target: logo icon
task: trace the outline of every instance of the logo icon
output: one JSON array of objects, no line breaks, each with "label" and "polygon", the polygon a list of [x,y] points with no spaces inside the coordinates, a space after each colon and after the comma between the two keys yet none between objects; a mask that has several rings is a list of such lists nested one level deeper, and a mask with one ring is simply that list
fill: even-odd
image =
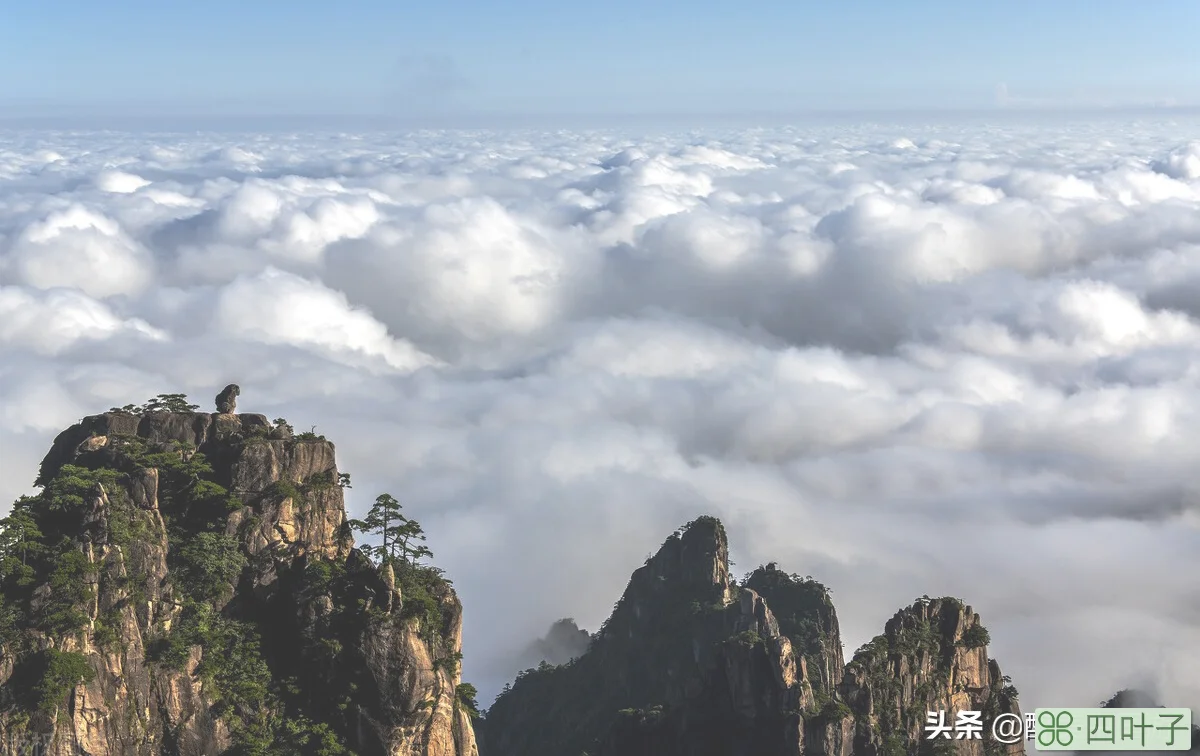
[{"label": "logo icon", "polygon": [[1037,734],[1035,742],[1038,751],[1188,751],[1192,744],[1192,712],[1188,709],[1148,708],[1127,709],[1084,708],[1036,709]]}]

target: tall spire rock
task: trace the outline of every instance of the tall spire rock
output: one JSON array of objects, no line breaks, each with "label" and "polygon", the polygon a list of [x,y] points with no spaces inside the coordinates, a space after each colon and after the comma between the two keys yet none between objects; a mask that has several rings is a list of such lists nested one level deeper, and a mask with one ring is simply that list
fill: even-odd
[{"label": "tall spire rock", "polygon": [[11,743],[51,743],[45,755],[142,756],[237,753],[477,756],[469,697],[463,695],[460,675],[462,608],[449,583],[435,570],[417,565],[379,567],[353,545],[333,443],[313,433],[293,434],[285,423],[270,424],[263,415],[235,414],[236,385],[218,396],[218,414],[199,413],[173,394],[168,407],[131,407],[86,418],[59,435],[41,465],[38,495],[18,501],[4,528],[18,539],[3,543],[1,587],[0,621],[0,730]]},{"label": "tall spire rock", "polygon": [[768,605],[755,591],[736,586],[730,578],[727,535],[721,522],[711,517],[701,517],[678,530],[635,572],[611,616],[583,655],[561,666],[545,665],[523,673],[489,710],[481,732],[482,752],[494,756],[557,756],[566,752],[621,755],[691,753],[663,748],[670,742],[675,749],[706,743],[711,747],[751,744],[759,756],[793,753],[803,739],[800,710],[815,704],[803,669]]}]

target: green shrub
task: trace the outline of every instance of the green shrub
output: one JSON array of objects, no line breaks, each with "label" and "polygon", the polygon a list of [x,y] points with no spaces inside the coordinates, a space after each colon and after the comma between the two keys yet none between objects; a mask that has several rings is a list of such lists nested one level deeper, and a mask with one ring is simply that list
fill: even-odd
[{"label": "green shrub", "polygon": [[61,637],[77,632],[87,625],[89,618],[84,609],[85,604],[94,598],[94,590],[91,580],[97,571],[97,566],[89,561],[86,555],[69,542],[64,541],[48,581],[50,592],[45,604],[41,606],[35,619],[39,628],[53,635]]},{"label": "green shrub", "polygon": [[462,710],[466,711],[471,718],[477,718],[479,715],[479,711],[477,699],[478,693],[476,687],[469,683],[461,683],[456,686],[456,691],[455,702]]},{"label": "green shrub", "polygon": [[17,608],[5,600],[3,593],[0,593],[0,646],[8,646],[14,643],[18,637],[18,615]]},{"label": "green shrub", "polygon": [[981,625],[973,625],[965,631],[959,643],[963,647],[971,649],[985,647],[990,643],[990,635],[986,628]]},{"label": "green shrub", "polygon": [[93,635],[93,640],[96,645],[102,648],[109,649],[115,648],[120,640],[120,630],[122,623],[122,613],[119,607],[112,607],[101,615],[94,624]]},{"label": "green shrub", "polygon": [[451,675],[457,674],[463,655],[460,651],[439,658],[434,661],[433,666],[433,670],[444,670]]},{"label": "green shrub", "polygon": [[297,502],[302,497],[302,491],[295,483],[285,480],[280,480],[272,483],[262,493],[263,498],[269,500],[281,500],[290,498]]},{"label": "green shrub", "polygon": [[274,742],[264,754],[283,756],[293,756],[298,753],[308,756],[354,756],[328,724],[321,722],[314,722],[301,714],[284,720],[274,733]]},{"label": "green shrub", "polygon": [[262,425],[256,425],[248,427],[243,426],[241,433],[243,440],[248,441],[259,441],[269,439],[271,432],[270,426]]},{"label": "green shrub", "polygon": [[72,652],[63,652],[52,649],[41,652],[41,661],[44,666],[43,671],[34,689],[36,704],[39,711],[46,713],[52,713],[70,691],[78,685],[90,683],[95,678],[95,672],[83,654]]},{"label": "green shrub", "polygon": [[198,601],[218,601],[230,591],[247,563],[237,539],[222,533],[202,532],[180,547],[175,568],[176,582],[189,596]]},{"label": "green shrub", "polygon": [[763,642],[761,636],[755,630],[746,630],[734,636],[733,640],[740,645],[752,647],[759,645]]},{"label": "green shrub", "polygon": [[818,714],[818,718],[830,722],[838,722],[850,716],[852,712],[848,705],[840,701],[828,699],[823,702]]},{"label": "green shrub", "polygon": [[876,662],[885,659],[890,652],[890,645],[886,636],[882,635],[877,635],[873,639],[856,650],[851,663],[863,666],[869,666]]},{"label": "green shrub", "polygon": [[305,566],[304,575],[305,590],[308,594],[313,595],[327,592],[335,581],[343,577],[345,573],[344,565],[339,561],[311,557]]}]

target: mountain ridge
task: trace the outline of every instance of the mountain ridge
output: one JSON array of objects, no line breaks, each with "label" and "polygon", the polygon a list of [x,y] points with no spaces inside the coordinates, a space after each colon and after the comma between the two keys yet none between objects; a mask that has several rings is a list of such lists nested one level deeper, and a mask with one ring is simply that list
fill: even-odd
[{"label": "mountain ridge", "polygon": [[[986,652],[987,634],[976,612],[958,599],[923,597],[895,614],[881,634],[844,662],[836,611],[826,588],[811,578],[785,573],[774,563],[759,567],[739,583],[729,576],[728,539],[720,520],[703,515],[677,530],[632,576],[613,612],[584,653],[569,662],[526,670],[500,694],[478,725],[482,753],[486,756],[693,756],[893,756],[952,752],[964,756],[1014,756],[1025,751],[1022,743],[1006,746],[989,740],[991,719],[1001,714],[1020,714],[1016,690]],[[951,724],[957,711],[983,711],[986,730],[980,740],[930,741],[924,738],[925,713],[944,709]],[[571,722],[558,727],[537,722]]]},{"label": "mountain ridge", "polygon": [[[471,687],[461,681],[463,605],[439,569],[418,561],[428,550],[355,545],[353,533],[369,524],[348,519],[334,444],[314,432],[296,434],[285,420],[234,411],[240,390],[230,385],[217,399],[219,413],[203,413],[178,394],[84,418],[58,435],[39,467],[36,494],[15,504],[0,541],[0,725],[7,737],[53,737],[48,756],[64,756],[81,747],[94,756],[245,755],[600,756],[1014,756],[1024,748],[977,740],[929,741],[922,737],[925,711],[1020,713],[1016,691],[987,652],[988,636],[977,613],[959,599],[923,597],[895,614],[880,634],[845,660],[836,609],[825,586],[768,563],[739,581],[731,575],[728,537],[719,518],[702,515],[673,532],[633,575],[609,618],[594,635],[562,622],[533,650],[560,648],[571,660],[524,671],[480,717]],[[386,531],[389,506],[400,519],[398,501],[378,498]]]}]

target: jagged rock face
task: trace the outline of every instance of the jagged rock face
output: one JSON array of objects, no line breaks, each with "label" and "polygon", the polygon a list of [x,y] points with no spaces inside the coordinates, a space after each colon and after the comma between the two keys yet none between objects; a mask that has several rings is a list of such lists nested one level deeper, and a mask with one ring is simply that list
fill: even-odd
[{"label": "jagged rock face", "polygon": [[[839,690],[840,696],[849,706],[855,721],[854,753],[890,753],[902,748],[912,753],[911,743],[924,743],[927,749],[936,747],[963,756],[1004,753],[1013,755],[1025,752],[1022,744],[1002,746],[989,738],[991,720],[1003,713],[1020,714],[1014,692],[995,660],[989,659],[986,646],[987,638],[976,612],[954,599],[922,600],[896,614],[887,624],[884,633],[858,651],[848,666]],[[931,743],[925,739],[926,714],[930,711],[945,711],[947,723],[953,724],[959,711],[981,711],[985,727],[983,739],[958,739]]]},{"label": "jagged rock face", "polygon": [[[607,624],[593,638],[589,651],[566,665],[544,667],[525,674],[490,707],[483,729],[484,752],[490,756],[554,756],[587,752],[629,756],[644,753],[794,754],[802,738],[801,709],[813,703],[804,671],[766,603],[753,590],[740,590],[730,581],[727,538],[719,520],[702,517],[666,541],[658,552],[636,571]],[[693,746],[709,750],[679,750]]]},{"label": "jagged rock face", "polygon": [[255,502],[255,509],[235,511],[228,522],[231,532],[240,528],[248,517],[256,517],[256,524],[246,542],[252,556],[270,550],[288,561],[311,550],[326,558],[344,558],[350,546],[341,534],[346,517],[341,489],[332,485],[305,491],[302,503],[292,496],[262,498],[275,484],[297,486],[324,476],[337,478],[334,445],[326,440],[279,439],[264,415],[251,414],[235,415],[157,412],[139,416],[113,412],[90,417],[60,434],[42,464],[38,485],[43,485],[66,463],[117,467],[121,453],[109,440],[132,436],[145,441],[151,450],[168,451],[180,448],[199,451],[213,463],[215,481],[246,502]]},{"label": "jagged rock face", "polygon": [[729,579],[726,534],[718,521],[703,517],[668,540],[654,557],[633,574],[626,592],[587,652],[569,664],[527,672],[496,701],[483,723],[484,756],[557,756],[589,753],[598,756],[907,756],[953,753],[975,756],[1024,753],[1020,744],[1000,749],[984,740],[927,741],[924,736],[925,711],[944,709],[951,724],[959,710],[981,710],[987,723],[999,713],[1019,713],[1014,692],[987,653],[978,615],[954,599],[923,601],[897,614],[879,637],[845,666],[836,612],[825,588],[811,579],[786,574],[772,564],[756,569],[740,587]]},{"label": "jagged rock face", "polygon": [[845,665],[837,615],[827,590],[814,580],[784,573],[772,563],[757,569],[748,576],[744,586],[758,592],[773,610],[783,633],[791,640],[795,654],[804,660],[815,696],[828,696],[833,694],[843,675]]},{"label": "jagged rock face", "polygon": [[[84,653],[95,672],[93,681],[75,687],[57,713],[35,713],[26,731],[43,733],[47,756],[77,756],[80,752],[98,756],[136,756],[160,754],[163,734],[183,746],[181,754],[219,753],[229,746],[228,730],[211,716],[209,703],[195,674],[200,652],[196,648],[182,671],[152,669],[146,658],[146,645],[152,628],[169,629],[179,613],[167,572],[168,537],[158,505],[158,470],[147,469],[130,476],[126,489],[106,491],[102,486],[95,491],[88,506],[79,546],[86,559],[92,598],[84,610],[90,632],[62,637],[42,633],[36,639],[37,649]],[[129,524],[141,537],[122,545],[110,543],[115,497],[127,497]],[[7,676],[0,672],[0,687],[9,682],[12,667]],[[8,724],[13,720],[0,714],[0,724]]]},{"label": "jagged rock face", "polygon": [[761,597],[753,591],[745,588],[725,612],[726,625],[732,635],[717,645],[713,661],[697,691],[686,699],[662,706],[622,712],[596,753],[602,756],[661,756],[665,754],[687,754],[691,756],[797,756],[804,750],[804,722],[800,712],[813,706],[814,701],[804,679],[803,660],[798,667],[789,639],[780,634],[778,623]]},{"label": "jagged rock face", "polygon": [[[93,756],[219,755],[246,737],[241,719],[258,713],[229,709],[228,689],[250,679],[234,664],[249,647],[274,693],[264,718],[299,717],[293,721],[329,727],[305,744],[277,745],[280,753],[315,754],[319,737],[337,738],[359,756],[477,756],[471,718],[459,702],[462,608],[449,585],[437,578],[426,580],[421,594],[407,603],[391,566],[379,570],[351,544],[332,443],[320,438],[292,437],[259,415],[154,412],[139,416],[117,411],[88,418],[59,435],[42,464],[38,485],[54,484],[65,465],[113,472],[90,489],[82,513],[64,530],[85,562],[78,570],[89,581],[81,628],[61,635],[30,630],[31,648],[0,648],[0,732],[53,735],[47,756],[87,753]],[[232,543],[237,567],[214,590],[215,619],[196,621],[178,585],[182,576],[197,581],[179,540],[191,521],[212,516],[211,544]],[[15,707],[32,662],[50,652],[76,652],[86,660],[92,679],[71,688],[48,709],[24,715]],[[167,483],[158,460],[190,461],[198,453],[211,467],[210,482],[190,481],[172,466]],[[232,622],[227,646],[179,633]],[[55,602],[48,584],[32,589],[28,611],[34,615]],[[263,642],[246,645],[244,632],[260,635]],[[209,556],[200,549],[190,558],[204,565]],[[184,645],[170,657],[171,644],[182,637]],[[215,509],[202,497],[229,502]]]},{"label": "jagged rock face", "polygon": [[[378,569],[357,551],[350,553],[341,576],[329,581],[298,580],[294,574],[283,579],[299,585],[279,592],[281,599],[272,603],[273,613],[283,626],[299,626],[299,634],[278,633],[293,643],[274,649],[280,657],[301,659],[299,678],[311,688],[325,691],[323,705],[332,719],[343,715],[343,723],[352,734],[349,742],[356,754],[421,754],[425,756],[478,756],[471,718],[457,700],[457,687],[461,680],[457,660],[461,656],[462,606],[447,583],[435,587],[419,623],[413,624],[410,615],[417,602],[406,603],[390,565]],[[337,646],[342,653],[330,656],[330,646]]]}]

